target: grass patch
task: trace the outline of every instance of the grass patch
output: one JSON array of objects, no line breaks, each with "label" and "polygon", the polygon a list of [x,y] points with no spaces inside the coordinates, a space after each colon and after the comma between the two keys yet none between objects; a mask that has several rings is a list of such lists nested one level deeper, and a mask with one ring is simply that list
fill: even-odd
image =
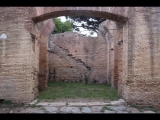
[{"label": "grass patch", "polygon": [[115,90],[111,88],[107,85],[105,84],[101,85],[93,84],[75,83],[67,82],[49,82],[48,88],[45,90],[40,92],[38,96],[37,95],[37,99],[41,100],[44,99],[50,99],[54,100],[58,98],[83,98],[96,99],[115,100],[119,99],[118,95],[117,90]]}]

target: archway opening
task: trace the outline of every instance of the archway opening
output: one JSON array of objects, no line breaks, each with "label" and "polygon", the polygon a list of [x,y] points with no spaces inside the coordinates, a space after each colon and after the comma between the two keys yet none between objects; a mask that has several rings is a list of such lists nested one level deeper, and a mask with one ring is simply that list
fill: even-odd
[{"label": "archway opening", "polygon": [[[108,25],[108,22],[106,22],[108,26],[112,28],[109,29],[105,26],[102,27],[101,32],[99,32],[99,37],[97,37],[94,41],[92,37],[92,39],[93,45],[90,45],[91,42],[84,43],[86,42],[80,43],[80,39],[88,39],[89,37],[80,36],[80,35],[71,33],[67,33],[54,35],[49,37],[49,47],[51,48],[46,47],[50,50],[48,50],[49,54],[49,67],[47,65],[48,65],[48,61],[46,61],[46,64],[48,70],[46,76],[47,74],[47,79],[42,79],[46,82],[39,82],[43,87],[44,83],[45,83],[45,87],[41,88],[43,89],[41,90],[46,89],[48,81],[49,80],[53,81],[54,78],[54,80],[58,79],[61,81],[70,80],[65,76],[69,76],[76,71],[80,71],[76,68],[77,69],[73,69],[78,66],[83,72],[89,70],[88,74],[87,72],[83,73],[83,75],[79,74],[80,78],[78,75],[78,80],[82,80],[80,79],[82,78],[84,82],[85,80],[86,73],[90,83],[96,82],[100,84],[104,83],[108,83],[110,85],[114,88],[118,89],[118,83],[122,83],[121,82],[117,80],[121,79],[121,77],[122,73],[119,74],[118,71],[122,71],[122,65],[118,61],[122,60],[122,48],[120,51],[118,46],[122,47],[122,43],[123,39],[123,34],[122,30],[123,26],[121,24],[121,27],[117,29],[116,22],[111,22],[112,24]],[[55,65],[56,60],[55,60],[53,59],[57,59],[57,60],[61,65],[62,66],[57,65],[58,69],[54,66]],[[76,44],[71,43],[70,39],[74,39],[77,43]],[[52,59],[54,64],[53,67],[52,69],[50,64]],[[83,51],[82,49],[77,49],[79,45],[77,44],[81,44],[80,48],[83,46]],[[65,61],[69,60],[72,61],[72,64],[69,64]],[[51,54],[57,54],[58,52],[59,56],[55,58],[55,55],[50,55]],[[86,55],[93,54],[94,54],[94,58],[93,55],[87,56],[84,55],[88,54]],[[89,49],[93,49],[91,50],[88,49],[89,46],[93,46]],[[67,42],[63,39],[67,39],[68,41]],[[76,63],[77,64],[78,62],[78,65],[72,65]],[[121,56],[118,59],[117,56]],[[122,37],[117,37],[117,36],[121,36]],[[34,19],[35,21],[38,19]],[[116,25],[112,25],[113,23]],[[71,80],[72,82],[75,80]],[[52,15],[54,16],[53,12]],[[98,47],[94,47],[97,46],[98,44]],[[118,52],[119,50],[119,53],[115,53]],[[90,67],[93,66],[94,64],[94,67]],[[41,51],[40,54],[42,54]],[[58,74],[59,78],[57,76]],[[120,29],[119,31],[117,30]],[[90,41],[92,40],[87,40]],[[104,52],[101,51],[106,51]],[[68,72],[65,71],[70,71]],[[68,75],[65,74],[67,73]]]}]

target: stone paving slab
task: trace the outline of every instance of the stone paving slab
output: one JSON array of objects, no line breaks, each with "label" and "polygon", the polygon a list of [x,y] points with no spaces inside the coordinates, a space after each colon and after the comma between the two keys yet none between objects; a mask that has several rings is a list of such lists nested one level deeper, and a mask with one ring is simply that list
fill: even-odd
[{"label": "stone paving slab", "polygon": [[[137,113],[143,113],[141,114],[153,113],[151,114],[157,113],[147,108],[143,109],[139,109],[134,107],[132,107],[126,103],[123,99],[119,99],[118,101],[104,102],[50,102],[40,102],[34,101],[30,103],[29,104],[28,106],[24,105],[24,106],[15,107],[14,105],[1,105],[0,108],[0,113],[11,113],[9,114],[16,113],[37,113],[41,114],[46,113],[51,113],[55,114],[58,113],[62,114],[75,113],[85,114],[89,113],[93,113],[116,114],[120,114]],[[141,112],[142,111],[144,112]]]},{"label": "stone paving slab", "polygon": [[50,113],[57,113],[58,112],[58,108],[54,107],[44,107],[44,109]]},{"label": "stone paving slab", "polygon": [[0,113],[9,113],[12,109],[13,108],[0,108]]},{"label": "stone paving slab", "polygon": [[115,112],[118,113],[129,113],[125,111],[117,111],[119,112]]},{"label": "stone paving slab", "polygon": [[93,113],[101,113],[102,107],[103,106],[92,106],[91,109]]},{"label": "stone paving slab", "polygon": [[82,113],[91,113],[92,112],[90,108],[88,107],[82,107],[82,111],[81,109]]},{"label": "stone paving slab", "polygon": [[110,103],[98,102],[88,102],[84,103],[80,102],[68,102],[68,106],[99,106],[110,105]]},{"label": "stone paving slab", "polygon": [[77,107],[61,107],[60,110],[61,113],[81,113],[80,109]]},{"label": "stone paving slab", "polygon": [[[111,110],[105,109],[106,110],[102,111],[102,106],[98,106],[86,107],[68,107],[64,106],[66,107],[42,107],[38,108],[40,107],[35,107],[31,108],[31,107],[26,108],[20,107],[22,108],[12,108],[12,110],[7,108],[0,109],[1,110],[0,113],[12,113],[10,114],[15,113],[41,113],[39,114],[48,113],[63,113],[61,114],[66,113],[81,113],[79,114],[88,113],[105,113],[103,114],[112,113],[120,114],[133,113],[140,113],[142,112],[133,112],[123,111],[125,110],[121,111],[116,109],[116,112],[115,110]],[[154,114],[156,112],[152,111],[143,111],[142,113],[145,114],[150,113]]]},{"label": "stone paving slab", "polygon": [[152,111],[147,110],[149,111],[143,111],[143,113],[156,113]]},{"label": "stone paving slab", "polygon": [[126,106],[122,105],[118,106],[108,106],[106,107],[115,111],[126,111],[127,107],[126,109]]},{"label": "stone paving slab", "polygon": [[88,106],[88,103],[76,102],[72,102],[74,103],[68,103],[68,106]]},{"label": "stone paving slab", "polygon": [[127,107],[126,111],[132,113],[140,113],[140,111],[136,108],[131,107]]},{"label": "stone paving slab", "polygon": [[72,107],[72,113],[83,113],[79,110],[81,109],[77,107]]},{"label": "stone paving slab", "polygon": [[40,108],[35,108],[37,107],[33,108],[28,107],[30,108],[24,108],[22,107],[18,108],[20,107],[13,109],[13,112],[11,113],[45,113],[45,111]]},{"label": "stone paving slab", "polygon": [[114,111],[106,110],[102,113],[117,113]]}]

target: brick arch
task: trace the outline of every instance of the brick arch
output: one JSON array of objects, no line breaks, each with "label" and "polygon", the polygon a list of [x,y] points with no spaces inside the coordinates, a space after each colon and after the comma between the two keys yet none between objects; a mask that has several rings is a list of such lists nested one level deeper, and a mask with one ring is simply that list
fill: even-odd
[{"label": "brick arch", "polygon": [[37,15],[36,13],[33,17],[32,15],[32,20],[36,23],[38,23],[51,18],[61,16],[67,16],[65,15],[74,16],[84,16],[82,15],[93,17],[100,17],[105,18],[109,20],[112,20],[117,22],[124,23],[128,20],[127,14],[125,14],[127,10],[127,7],[36,7]]},{"label": "brick arch", "polygon": [[[124,13],[125,13],[126,8],[122,7],[86,7],[35,7],[34,10],[36,14],[32,14],[32,16],[30,16],[35,24],[39,23],[52,18],[56,17],[69,15],[70,16],[83,16],[98,17],[105,18],[109,20],[110,20],[124,24],[128,19]],[[43,61],[41,65],[41,62],[39,67],[41,68],[39,74],[39,89],[42,90],[46,89],[47,88],[48,70],[48,54],[46,57],[39,57],[41,58],[40,61],[42,61]],[[42,49],[43,51],[46,50],[47,46],[48,46],[47,44],[43,43],[42,47],[40,47],[40,50]],[[45,55],[43,54],[45,53],[40,51],[40,55],[41,56]],[[42,41],[46,41],[46,38],[45,40]],[[46,67],[43,66],[45,65]],[[48,43],[47,41],[46,43]],[[46,47],[44,47],[45,45]]]},{"label": "brick arch", "polygon": [[[33,16],[31,17],[34,22],[37,23],[41,22],[50,18],[56,17],[64,15],[72,15],[76,16],[82,15],[98,17],[102,17],[116,22],[125,23],[127,24],[123,24],[123,48],[122,53],[123,51],[123,80],[120,81],[121,85],[119,94],[121,94],[122,98],[124,98],[127,102],[139,104],[147,104],[159,106],[160,104],[159,98],[159,94],[157,92],[159,89],[158,84],[159,86],[159,81],[156,81],[158,83],[154,83],[154,79],[159,80],[159,75],[157,74],[155,78],[151,77],[150,72],[149,74],[150,67],[152,67],[151,69],[155,69],[151,66],[147,65],[151,60],[149,59],[155,59],[152,57],[153,58],[148,58],[149,53],[148,53],[150,48],[151,50],[149,51],[153,52],[153,45],[152,47],[148,47],[149,42],[145,42],[150,40],[149,34],[153,34],[154,35],[150,37],[156,36],[158,30],[156,31],[157,30],[152,31],[154,27],[159,29],[159,25],[153,27],[152,21],[153,22],[154,22],[158,20],[155,16],[160,17],[157,13],[159,12],[159,7],[158,9],[152,8],[140,8],[136,7],[130,9],[126,7],[91,7],[40,7],[36,7],[35,9],[37,13]],[[142,52],[139,47],[139,42],[141,46],[141,48],[147,48],[147,50]],[[159,54],[160,53],[156,53],[155,55],[158,59]],[[144,67],[148,68],[146,72],[146,69],[140,69]],[[154,95],[152,91],[152,90],[156,91]],[[154,40],[155,44],[157,40],[151,39],[152,40]],[[133,47],[135,46],[134,43],[138,47]],[[142,58],[145,56],[147,59]],[[132,59],[135,57],[137,59]],[[143,73],[141,76],[141,72]],[[147,74],[144,76],[143,74]],[[129,20],[127,19],[130,18]]]}]

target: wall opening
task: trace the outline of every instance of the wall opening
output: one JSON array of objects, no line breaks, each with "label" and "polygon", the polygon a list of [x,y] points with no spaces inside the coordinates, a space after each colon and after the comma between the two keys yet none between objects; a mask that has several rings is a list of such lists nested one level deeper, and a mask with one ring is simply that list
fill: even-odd
[{"label": "wall opening", "polygon": [[[92,38],[81,35],[77,35],[76,33],[68,32],[57,34],[53,34],[55,35],[50,34],[49,38],[48,51],[49,56],[48,57],[48,78],[50,78],[45,80],[48,81],[69,81],[69,80],[70,79],[65,76],[71,76],[69,75],[73,74],[73,79],[71,80],[70,81],[75,81],[76,78],[78,82],[79,81],[85,81],[85,76],[87,75],[89,83],[93,83],[96,81],[97,84],[104,84],[106,83],[112,86],[113,88],[118,89],[118,84],[122,84],[118,80],[121,79],[122,71],[122,64],[118,61],[121,61],[122,55],[122,50],[123,36],[122,36],[123,32],[121,34],[118,30],[118,28],[116,28],[117,32],[112,30],[113,29],[106,29],[106,27],[102,27],[102,30],[98,37]],[[109,34],[108,33],[113,35],[108,36],[107,41],[106,38],[106,34]],[[77,71],[83,71],[78,75],[77,76]],[[74,36],[74,40],[73,42],[69,41],[69,40],[73,39],[73,35]],[[118,37],[114,34],[117,34],[122,37],[120,37]],[[113,25],[107,25],[107,23],[105,23],[107,27]],[[82,39],[89,39],[88,41],[86,40],[79,40]],[[51,61],[55,61],[52,64]],[[53,65],[57,64],[56,67]],[[106,52],[101,52],[104,51]],[[75,72],[75,77],[74,75]]]}]

